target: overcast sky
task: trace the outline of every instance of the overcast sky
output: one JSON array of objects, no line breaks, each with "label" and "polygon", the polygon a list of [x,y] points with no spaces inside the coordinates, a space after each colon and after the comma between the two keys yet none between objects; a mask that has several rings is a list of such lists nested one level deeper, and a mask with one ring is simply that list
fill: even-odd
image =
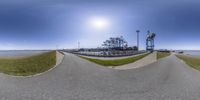
[{"label": "overcast sky", "polygon": [[[78,48],[78,40],[81,47],[99,47],[103,42],[111,36],[124,36],[130,46],[136,45],[136,30],[140,29],[140,44],[142,49],[145,49],[145,41],[147,30],[149,30],[156,33],[155,43],[156,49],[200,49],[200,0],[128,0],[0,0],[0,49],[55,49],[56,47],[61,48]],[[107,21],[108,25],[102,29],[97,29],[88,23],[94,18],[101,18]]]}]

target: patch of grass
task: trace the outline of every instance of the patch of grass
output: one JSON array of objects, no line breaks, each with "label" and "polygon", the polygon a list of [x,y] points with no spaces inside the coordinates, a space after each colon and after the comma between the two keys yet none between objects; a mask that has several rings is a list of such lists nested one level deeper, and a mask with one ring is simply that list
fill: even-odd
[{"label": "patch of grass", "polygon": [[86,57],[80,56],[82,58],[90,61],[96,63],[100,65],[107,66],[116,66],[114,67],[126,64],[131,63],[143,58],[149,54],[150,53],[146,54],[142,54],[134,57],[125,58],[121,59],[107,60],[95,59]]},{"label": "patch of grass", "polygon": [[195,57],[183,55],[175,55],[180,59],[182,59],[185,63],[194,68],[198,70],[200,70],[200,58],[199,57]]},{"label": "patch of grass", "polygon": [[172,53],[168,52],[170,53],[166,52],[157,52],[157,59],[160,59],[168,56]]},{"label": "patch of grass", "polygon": [[32,75],[43,72],[53,67],[56,63],[56,51],[53,51],[49,52],[37,55],[21,58],[0,58],[0,72],[11,75],[21,76],[25,76]]}]

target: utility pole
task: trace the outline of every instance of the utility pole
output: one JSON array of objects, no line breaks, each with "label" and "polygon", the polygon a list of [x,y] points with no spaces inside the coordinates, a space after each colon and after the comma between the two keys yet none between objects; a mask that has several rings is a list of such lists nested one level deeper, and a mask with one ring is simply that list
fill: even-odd
[{"label": "utility pole", "polygon": [[58,47],[60,46],[56,45],[56,50],[60,49]]},{"label": "utility pole", "polygon": [[139,34],[140,30],[136,30],[137,34],[137,48],[139,52]]},{"label": "utility pole", "polygon": [[78,40],[78,51],[80,48],[80,42]]}]

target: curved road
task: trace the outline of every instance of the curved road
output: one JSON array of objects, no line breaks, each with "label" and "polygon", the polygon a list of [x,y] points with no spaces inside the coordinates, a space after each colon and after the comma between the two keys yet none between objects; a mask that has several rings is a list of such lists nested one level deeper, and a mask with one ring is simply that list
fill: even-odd
[{"label": "curved road", "polygon": [[71,54],[66,53],[63,62],[53,70],[39,76],[27,78],[23,78],[11,77],[6,75],[0,74],[0,100],[200,100],[200,72],[190,68],[179,60],[173,55],[166,58],[160,60],[154,63],[144,67],[136,69],[122,70],[111,69],[100,66],[82,59]]}]

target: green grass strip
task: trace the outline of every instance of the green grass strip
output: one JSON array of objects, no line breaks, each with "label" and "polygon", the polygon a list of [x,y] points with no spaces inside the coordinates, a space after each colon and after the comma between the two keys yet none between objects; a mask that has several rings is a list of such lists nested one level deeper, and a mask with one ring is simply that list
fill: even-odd
[{"label": "green grass strip", "polygon": [[157,52],[157,59],[160,59],[168,56],[172,54],[171,53],[165,52]]},{"label": "green grass strip", "polygon": [[194,68],[198,70],[200,70],[200,57],[195,57],[183,55],[175,55],[180,59],[182,59],[185,63]]},{"label": "green grass strip", "polygon": [[3,73],[11,75],[22,76],[32,75],[43,72],[53,67],[56,63],[56,51],[53,51],[49,52],[37,55],[21,58],[0,58],[0,72]]},{"label": "green grass strip", "polygon": [[145,53],[147,54],[143,54],[136,56],[127,58],[119,59],[109,60],[95,59],[86,57],[80,56],[82,58],[90,61],[100,65],[107,66],[116,66],[114,67],[118,66],[130,63],[132,63],[138,60],[143,58],[149,54],[150,53]]}]

